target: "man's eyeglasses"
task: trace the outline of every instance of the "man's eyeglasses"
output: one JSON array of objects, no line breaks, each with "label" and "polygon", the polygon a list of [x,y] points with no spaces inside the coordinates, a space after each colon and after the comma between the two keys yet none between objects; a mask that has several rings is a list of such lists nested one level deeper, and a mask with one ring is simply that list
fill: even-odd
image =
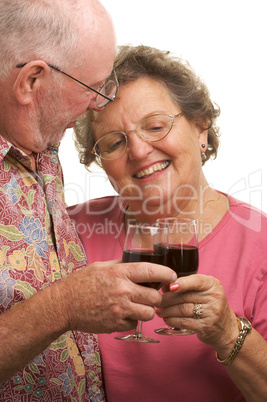
[{"label": "man's eyeglasses", "polygon": [[[119,84],[117,78],[115,70],[113,70],[114,77],[115,81],[110,79],[109,79],[104,83],[101,85],[99,90],[97,90],[91,87],[63,71],[57,67],[51,64],[47,63],[46,63],[48,66],[57,71],[60,72],[70,78],[94,92],[98,94],[96,98],[96,104],[98,108],[101,108],[105,106],[111,101],[113,101],[117,93]],[[16,68],[20,68],[24,67],[27,63],[21,63],[23,64],[18,64],[17,63]]]},{"label": "man's eyeglasses", "polygon": [[126,151],[128,143],[128,134],[133,131],[135,131],[142,140],[146,142],[156,142],[161,140],[167,136],[171,130],[175,119],[183,115],[183,112],[176,115],[157,114],[147,117],[141,120],[137,125],[135,130],[130,130],[128,133],[120,132],[113,132],[106,135],[99,139],[95,144],[91,152],[93,154],[103,159],[108,160],[114,160],[119,158],[124,155]]}]

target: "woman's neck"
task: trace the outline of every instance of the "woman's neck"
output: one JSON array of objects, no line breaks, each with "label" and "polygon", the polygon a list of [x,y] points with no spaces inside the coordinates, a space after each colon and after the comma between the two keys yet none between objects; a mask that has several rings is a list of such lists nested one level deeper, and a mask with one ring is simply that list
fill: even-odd
[{"label": "woman's neck", "polygon": [[176,191],[173,198],[164,199],[163,196],[160,200],[155,198],[140,200],[132,200],[128,201],[129,206],[128,213],[128,217],[134,219],[140,223],[154,223],[158,218],[167,217],[167,216],[172,217],[186,216],[196,220],[201,215],[203,215],[203,211],[209,201],[218,198],[218,193],[209,187],[207,183],[205,183],[197,188],[190,188],[186,186]]},{"label": "woman's neck", "polygon": [[154,224],[157,219],[165,217],[186,217],[195,219],[197,223],[199,240],[201,240],[209,234],[221,220],[229,208],[228,198],[215,190],[214,190],[208,186],[200,191],[194,197],[187,197],[187,203],[184,196],[183,202],[174,204],[176,208],[168,209],[167,206],[162,205],[159,212],[159,208],[153,210],[153,208],[148,209],[147,206],[145,212],[143,207],[138,207],[134,204],[130,203],[125,215],[125,229],[131,223],[135,223]]}]

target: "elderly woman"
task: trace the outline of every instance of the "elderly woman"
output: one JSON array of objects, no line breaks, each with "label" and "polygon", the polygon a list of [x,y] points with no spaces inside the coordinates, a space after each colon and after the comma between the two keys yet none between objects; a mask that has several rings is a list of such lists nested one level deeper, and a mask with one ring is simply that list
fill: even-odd
[{"label": "elderly woman", "polygon": [[[267,397],[267,246],[267,217],[250,206],[210,187],[203,173],[202,166],[208,159],[216,156],[219,143],[216,122],[220,110],[211,102],[207,88],[186,63],[165,52],[144,46],[134,47],[120,47],[115,63],[116,72],[120,86],[115,100],[100,112],[91,112],[75,131],[81,160],[88,168],[94,160],[102,166],[119,195],[90,201],[70,208],[69,213],[75,221],[89,261],[121,259],[126,227],[131,222],[154,223],[159,217],[174,216],[187,216],[195,219],[198,227],[200,264],[198,274],[180,278],[165,291],[161,307],[152,321],[144,324],[144,332],[160,341],[159,345],[114,341],[114,334],[100,334],[99,339],[106,390],[109,402],[147,401],[265,401]],[[163,326],[162,318],[168,325],[194,330],[197,335],[178,337],[155,334],[153,330]],[[195,303],[201,306],[201,315],[193,314]]]}]

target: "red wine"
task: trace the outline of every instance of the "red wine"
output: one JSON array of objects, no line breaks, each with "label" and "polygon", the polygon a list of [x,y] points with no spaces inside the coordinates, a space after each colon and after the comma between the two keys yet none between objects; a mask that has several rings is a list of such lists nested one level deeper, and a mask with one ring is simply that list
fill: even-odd
[{"label": "red wine", "polygon": [[[162,265],[166,266],[166,260],[167,252],[166,248],[163,248],[159,249],[159,247],[156,251],[152,250],[147,250],[143,249],[139,250],[125,250],[123,253],[122,261],[126,263],[131,262],[148,262]],[[162,283],[156,282],[144,282],[138,284],[148,287],[153,288],[159,290],[162,285]]]},{"label": "red wine", "polygon": [[[169,244],[167,251],[168,252],[167,257],[166,265],[172,269],[176,272],[178,277],[191,275],[196,273],[198,268],[198,251],[197,247],[185,245],[182,247],[179,245]],[[156,245],[156,250],[159,251],[165,247],[161,245]]]}]

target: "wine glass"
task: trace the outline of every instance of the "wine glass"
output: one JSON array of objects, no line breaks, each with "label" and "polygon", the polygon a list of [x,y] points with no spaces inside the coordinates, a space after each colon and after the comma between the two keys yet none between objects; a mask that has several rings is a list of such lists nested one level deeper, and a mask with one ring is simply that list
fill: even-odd
[{"label": "wine glass", "polygon": [[[159,264],[166,266],[167,252],[167,237],[168,229],[160,227],[137,224],[130,224],[127,231],[123,254],[122,261],[126,263],[135,262],[147,262]],[[159,341],[142,334],[142,321],[139,321],[135,330],[132,334],[114,338],[119,340],[152,343],[159,343]],[[160,282],[146,282],[138,284],[159,290],[162,285]]]},{"label": "wine glass", "polygon": [[[196,224],[195,220],[188,218],[162,218],[157,220],[157,225],[160,227],[164,227],[168,228],[168,256],[166,265],[175,271],[178,277],[186,276],[197,273],[198,267],[198,244]],[[170,327],[163,327],[165,328],[155,329],[156,334],[169,335],[188,335],[196,333],[192,330]],[[163,248],[163,245],[159,246]]]}]

